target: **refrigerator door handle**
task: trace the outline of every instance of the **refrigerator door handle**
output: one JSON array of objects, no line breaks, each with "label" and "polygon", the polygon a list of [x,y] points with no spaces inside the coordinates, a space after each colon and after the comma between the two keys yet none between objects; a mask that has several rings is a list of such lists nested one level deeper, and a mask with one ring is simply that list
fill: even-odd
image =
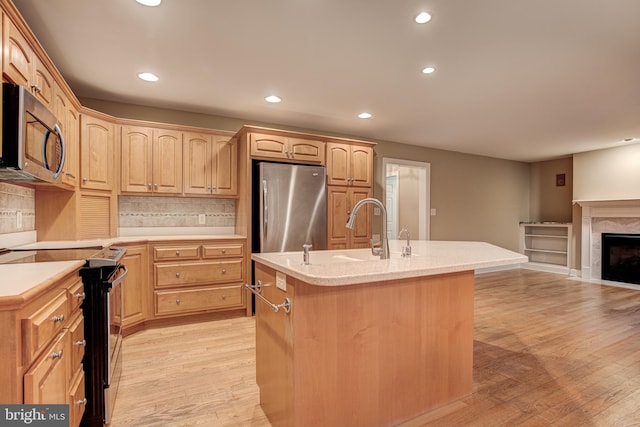
[{"label": "refrigerator door handle", "polygon": [[268,225],[268,218],[267,195],[267,180],[263,180],[262,183],[263,189],[262,193],[263,201],[262,199],[263,209],[262,232],[263,241],[265,237],[266,237],[268,228],[267,223]]}]

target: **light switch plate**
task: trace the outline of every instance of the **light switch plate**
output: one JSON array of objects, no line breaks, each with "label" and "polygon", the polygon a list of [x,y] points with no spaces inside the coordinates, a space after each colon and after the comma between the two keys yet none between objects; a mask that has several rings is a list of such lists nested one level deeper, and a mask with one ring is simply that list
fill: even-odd
[{"label": "light switch plate", "polygon": [[206,219],[205,214],[199,214],[198,217],[198,224],[203,225],[206,223]]},{"label": "light switch plate", "polygon": [[286,292],[286,276],[285,274],[280,272],[276,272],[276,287]]},{"label": "light switch plate", "polygon": [[437,211],[436,210],[435,208],[431,208],[430,211],[430,215],[432,216],[436,216]]}]

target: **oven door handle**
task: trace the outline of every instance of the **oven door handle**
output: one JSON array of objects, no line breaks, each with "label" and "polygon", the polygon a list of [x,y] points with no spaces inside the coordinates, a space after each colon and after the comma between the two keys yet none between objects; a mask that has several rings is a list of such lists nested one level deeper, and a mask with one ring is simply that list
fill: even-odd
[{"label": "oven door handle", "polygon": [[110,276],[108,280],[111,289],[112,288],[118,285],[123,282],[127,275],[128,275],[128,271],[126,267],[127,266],[120,264],[114,271]]}]

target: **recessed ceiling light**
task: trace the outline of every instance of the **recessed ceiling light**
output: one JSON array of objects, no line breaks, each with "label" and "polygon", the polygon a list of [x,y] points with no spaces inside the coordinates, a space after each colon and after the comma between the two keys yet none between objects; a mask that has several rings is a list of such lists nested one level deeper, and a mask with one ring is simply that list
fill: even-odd
[{"label": "recessed ceiling light", "polygon": [[362,119],[368,119],[372,117],[372,114],[371,114],[367,112],[363,112],[359,114],[358,113],[358,117]]},{"label": "recessed ceiling light", "polygon": [[155,82],[159,80],[158,76],[155,75],[155,74],[148,72],[141,72],[143,73],[139,73],[138,76],[139,78],[145,81],[151,82]]},{"label": "recessed ceiling light", "polygon": [[282,101],[283,100],[279,97],[275,95],[272,95],[265,97],[265,101],[269,102],[270,103],[278,103]]},{"label": "recessed ceiling light", "polygon": [[148,6],[154,7],[160,5],[161,1],[162,0],[135,0],[139,3],[143,5]]},{"label": "recessed ceiling light", "polygon": [[435,72],[435,68],[430,66],[422,69],[422,73],[427,74],[431,74]]},{"label": "recessed ceiling light", "polygon": [[425,12],[420,12],[415,18],[415,22],[421,24],[428,23],[432,18],[432,17],[429,13]]}]

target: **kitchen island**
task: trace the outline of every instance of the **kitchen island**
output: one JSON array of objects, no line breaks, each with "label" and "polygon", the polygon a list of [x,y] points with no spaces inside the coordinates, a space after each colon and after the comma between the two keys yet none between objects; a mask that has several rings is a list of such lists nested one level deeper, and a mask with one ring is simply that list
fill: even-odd
[{"label": "kitchen island", "polygon": [[485,243],[420,241],[412,242],[412,256],[400,256],[405,241],[390,241],[391,257],[385,261],[372,256],[368,249],[321,251],[310,252],[310,265],[304,265],[301,252],[254,254],[256,283],[261,283],[261,295],[276,306],[287,299],[291,302],[291,311],[275,310],[256,299],[256,375],[262,407],[274,426],[392,426],[467,395],[472,392],[474,275],[476,269],[514,265],[528,261],[523,255]]}]

